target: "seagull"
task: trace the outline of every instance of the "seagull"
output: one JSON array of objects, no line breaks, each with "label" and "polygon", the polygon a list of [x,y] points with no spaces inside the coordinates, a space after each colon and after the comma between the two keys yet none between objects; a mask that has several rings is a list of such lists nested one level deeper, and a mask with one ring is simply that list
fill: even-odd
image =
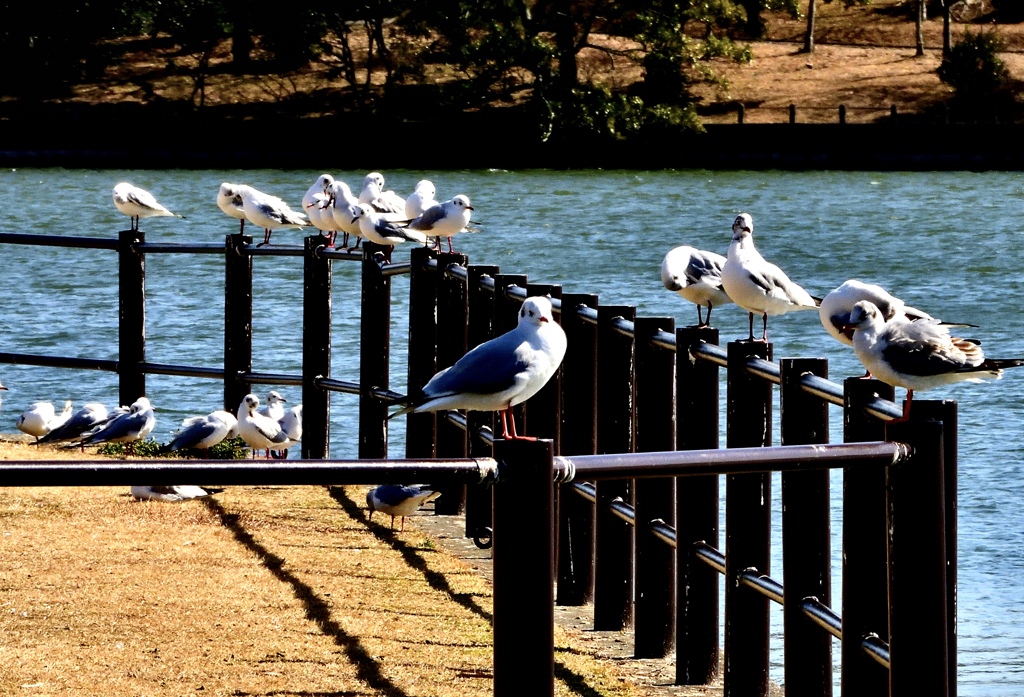
[{"label": "seagull", "polygon": [[411,220],[416,218],[423,214],[429,208],[438,203],[435,199],[436,191],[434,184],[429,180],[424,179],[419,181],[416,185],[412,194],[406,198],[405,203],[404,212],[407,219]]},{"label": "seagull", "polygon": [[280,421],[284,417],[285,411],[284,404],[288,402],[279,392],[272,390],[267,393],[267,402],[258,408],[258,412],[263,415],[276,421]]},{"label": "seagull", "polygon": [[352,193],[347,183],[336,179],[326,192],[329,198],[328,206],[335,223],[336,229],[343,233],[342,250],[348,247],[349,235],[357,238],[354,247],[358,248],[361,238],[361,234],[358,220],[353,220],[356,216],[359,201]]},{"label": "seagull", "polygon": [[312,225],[322,232],[320,234],[326,233],[327,238],[333,247],[333,235],[336,234],[337,228],[332,214],[328,207],[329,195],[326,193],[334,183],[334,178],[328,174],[321,174],[308,190],[302,199],[302,207]]},{"label": "seagull", "polygon": [[240,223],[239,234],[243,234],[246,218],[241,195],[239,192],[240,185],[225,182],[220,185],[217,197],[217,205],[228,216],[239,219]]},{"label": "seagull", "polygon": [[[358,204],[352,222],[359,222],[361,236],[371,242],[392,248],[396,245],[405,242],[415,242],[426,245],[426,237],[424,233],[403,227],[387,219],[385,215],[375,210],[369,204]],[[386,259],[390,261],[390,248],[386,255]]]},{"label": "seagull", "polygon": [[238,435],[252,448],[254,458],[256,450],[284,450],[295,444],[284,431],[279,422],[259,413],[260,402],[258,396],[250,393],[244,397],[238,408],[237,416],[238,428]]},{"label": "seagull", "polygon": [[381,485],[367,492],[366,497],[368,513],[367,523],[371,520],[374,512],[378,511],[391,516],[391,529],[393,530],[395,516],[401,517],[401,527],[400,532],[404,532],[404,523],[405,517],[411,515],[423,504],[440,496],[441,492],[437,491],[430,487],[422,486]]},{"label": "seagull", "polygon": [[237,429],[237,420],[235,416],[224,410],[216,410],[205,416],[198,416],[187,418],[182,422],[182,426],[171,441],[166,447],[166,451],[171,452],[187,449],[207,450],[222,441],[233,436]]},{"label": "seagull", "polygon": [[22,432],[35,437],[36,442],[53,429],[62,425],[72,416],[72,400],[67,400],[61,414],[57,416],[53,404],[49,402],[37,402],[30,405],[17,419],[16,426]]},{"label": "seagull", "polygon": [[108,420],[108,410],[102,403],[92,402],[86,404],[80,409],[72,414],[68,420],[62,425],[54,427],[46,434],[38,439],[38,443],[57,442],[71,440],[84,434],[104,422]]},{"label": "seagull", "polygon": [[[669,251],[663,259],[661,270],[661,278],[666,289],[676,292],[682,297],[696,305],[698,317],[698,327],[710,327],[710,317],[713,307],[733,302],[724,290],[722,282],[722,270],[726,261],[725,257],[715,253],[696,249],[689,246],[678,246]],[[702,321],[701,314],[701,307],[707,307],[707,318]]]},{"label": "seagull", "polygon": [[152,500],[168,502],[175,502],[205,497],[221,490],[207,490],[197,486],[183,485],[181,486],[131,486],[130,491],[133,497],[140,500]]},{"label": "seagull", "polygon": [[384,176],[378,172],[371,172],[364,177],[363,186],[358,199],[360,203],[367,204],[380,213],[392,213],[404,216],[405,200],[392,190],[384,191]]},{"label": "seagull", "polygon": [[128,412],[117,416],[109,421],[98,430],[85,435],[80,442],[81,445],[96,444],[107,442],[119,442],[126,443],[126,450],[133,453],[133,445],[135,441],[145,439],[153,429],[155,425],[155,419],[154,408],[146,397],[140,397],[130,407]]},{"label": "seagull", "polygon": [[[283,417],[278,420],[284,432],[292,442],[301,442],[303,430],[303,405],[300,404],[285,411]],[[279,459],[287,459],[287,449],[279,451]]]},{"label": "seagull", "polygon": [[285,227],[303,227],[311,225],[305,215],[291,210],[285,202],[278,198],[260,191],[250,186],[240,185],[237,190],[242,199],[242,203],[246,218],[255,225],[264,228],[265,232],[264,241],[256,246],[268,245],[273,229]]},{"label": "seagull", "polygon": [[[826,331],[838,341],[849,346],[853,346],[853,331],[847,328],[853,307],[858,301],[865,300],[872,302],[881,313],[884,320],[888,321],[898,316],[906,317],[911,320],[926,319],[933,319],[931,315],[920,310],[905,305],[902,300],[893,296],[880,286],[853,279],[846,281],[823,298],[819,310],[819,317]],[[952,323],[940,322],[943,326],[954,327],[975,327],[976,325],[965,323]]]},{"label": "seagull", "polygon": [[[0,391],[6,391],[9,389],[1,383],[0,384]],[[0,399],[0,405],[2,405],[2,399]]]},{"label": "seagull", "polygon": [[[551,301],[546,297],[534,296],[524,300],[516,328],[469,351],[452,366],[435,374],[412,401],[388,418],[408,413],[457,409],[484,411],[500,411],[502,416],[503,439],[536,440],[517,434],[511,408],[535,395],[556,372],[566,352],[566,337],[564,331],[553,319]],[[511,420],[511,435],[507,424]]]},{"label": "seagull", "polygon": [[127,182],[120,182],[113,189],[113,201],[118,210],[125,215],[130,217],[132,230],[137,232],[140,218],[149,217],[169,216],[184,218],[184,216],[172,212],[159,203],[151,193],[143,189],[134,186]]},{"label": "seagull", "polygon": [[921,391],[961,381],[979,382],[983,379],[1000,379],[1004,368],[1024,366],[1024,359],[987,359],[978,341],[951,337],[948,328],[932,317],[913,320],[898,315],[886,322],[881,310],[868,300],[862,300],[854,304],[847,327],[853,331],[853,347],[856,355],[870,373],[886,384],[907,389],[907,398],[904,404],[903,419],[908,418],[914,391]]},{"label": "seagull", "polygon": [[753,340],[754,312],[763,316],[763,334],[761,340],[767,342],[767,319],[769,315],[780,315],[791,311],[816,309],[820,303],[797,284],[791,281],[781,269],[765,260],[755,249],[752,236],[753,230],[752,216],[742,212],[735,220],[732,226],[732,240],[722,272],[723,288],[731,299],[750,314],[750,333],[749,340]]},{"label": "seagull", "polygon": [[464,195],[457,195],[451,200],[436,204],[428,209],[420,216],[410,221],[407,229],[424,232],[435,239],[436,246],[440,250],[440,237],[446,237],[448,241],[449,253],[453,252],[451,240],[454,235],[467,230],[470,223],[470,211],[474,210],[468,197]]}]

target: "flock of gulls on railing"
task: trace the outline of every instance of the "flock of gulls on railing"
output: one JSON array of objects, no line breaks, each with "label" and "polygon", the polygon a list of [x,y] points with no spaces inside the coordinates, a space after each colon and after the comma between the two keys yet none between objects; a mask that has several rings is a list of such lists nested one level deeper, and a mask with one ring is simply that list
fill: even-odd
[{"label": "flock of gulls on railing", "polygon": [[[1001,377],[1002,369],[1024,365],[1024,359],[986,359],[978,340],[950,336],[950,328],[976,326],[967,323],[945,322],[908,306],[878,286],[850,279],[821,299],[815,298],[759,254],[753,243],[753,217],[743,212],[732,223],[732,239],[726,257],[687,246],[676,247],[665,255],[661,270],[663,285],[697,306],[698,326],[709,326],[712,308],[733,302],[749,313],[749,341],[767,342],[767,317],[803,310],[817,310],[827,333],[852,348],[870,376],[907,390],[903,418],[907,418],[914,392],[961,381]],[[304,213],[294,211],[282,200],[246,185],[222,183],[216,201],[223,212],[240,221],[240,233],[246,220],[265,230],[263,244],[269,243],[274,228],[316,226],[332,246],[339,231],[345,249],[353,236],[390,247],[406,242],[435,245],[460,233],[470,231],[470,199],[463,194],[439,204],[433,183],[423,179],[407,199],[384,189],[384,177],[376,171],[365,176],[360,197],[355,197],[347,184],[323,173],[301,199]],[[421,389],[412,388],[405,404],[388,418],[408,413],[461,409],[501,413],[503,439],[533,439],[517,433],[511,408],[535,395],[557,371],[566,352],[566,336],[553,316],[552,302],[546,297],[528,297],[521,307],[516,328],[469,351],[454,365],[437,373]],[[208,448],[238,434],[253,451],[263,450],[269,458],[301,441],[301,405],[285,411],[281,395],[272,391],[263,407],[255,394],[245,395],[235,416],[223,410],[187,419],[165,451]],[[59,416],[51,403],[35,403],[18,419],[18,428],[44,442],[63,442],[78,446],[107,442],[132,443],[148,436],[156,423],[152,405],[145,397],[108,415],[102,404],[89,404],[72,414],[70,401]],[[367,493],[368,514],[379,511],[403,518],[438,493],[430,488],[385,485]],[[137,226],[140,217],[175,216],[148,192],[123,182],[113,189],[114,205]],[[132,487],[135,497],[173,501],[207,494],[197,487]],[[754,338],[754,314],[762,316],[762,337]]]}]

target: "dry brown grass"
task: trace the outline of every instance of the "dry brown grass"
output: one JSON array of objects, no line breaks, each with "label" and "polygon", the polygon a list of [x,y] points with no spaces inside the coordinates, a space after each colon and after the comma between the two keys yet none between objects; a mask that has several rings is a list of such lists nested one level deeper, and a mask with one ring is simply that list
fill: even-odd
[{"label": "dry brown grass", "polygon": [[[491,587],[463,561],[444,552],[411,521],[403,534],[392,533],[385,525],[365,523],[364,487],[231,487],[210,500],[173,504],[135,501],[121,488],[48,488],[0,488],[0,694],[47,695],[413,695],[430,697],[492,694]],[[598,658],[581,633],[558,629],[558,695],[639,695],[625,679],[628,667]],[[0,459],[82,458],[80,453],[2,443]]]}]

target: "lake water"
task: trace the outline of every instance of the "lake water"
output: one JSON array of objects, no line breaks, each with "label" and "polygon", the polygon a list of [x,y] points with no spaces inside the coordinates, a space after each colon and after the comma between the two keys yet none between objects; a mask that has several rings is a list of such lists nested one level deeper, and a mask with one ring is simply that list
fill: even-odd
[{"label": "lake water", "polygon": [[[680,243],[726,253],[733,217],[742,210],[753,214],[757,248],[813,294],[822,296],[850,277],[879,283],[909,303],[944,319],[970,321],[992,357],[1024,357],[1024,291],[1017,219],[1024,199],[1024,175],[1017,173],[602,171],[394,171],[386,172],[388,186],[405,195],[421,177],[432,179],[442,200],[463,192],[471,197],[482,232],[454,240],[472,262],[498,264],[505,273],[528,273],[532,281],[562,283],[566,292],[597,292],[603,303],[635,304],[640,315],[672,315],[680,325],[695,322],[695,309],[661,287],[659,272],[662,256]],[[953,385],[920,396],[956,399],[960,404],[959,561],[959,694],[981,696],[1024,695],[1024,522],[1017,506],[1024,495],[1020,429],[1024,416],[1024,370],[1008,371],[1001,382]],[[149,219],[142,225],[150,242],[221,242],[238,227],[214,205],[220,181],[240,181],[283,197],[295,206],[320,171],[204,171],[19,169],[0,172],[1,232],[114,237],[128,222],[112,205],[110,190],[121,179],[151,190],[161,202],[188,219]],[[3,271],[0,351],[117,359],[116,257],[113,252],[0,245]],[[147,360],[220,367],[223,347],[223,265],[217,256],[151,255],[147,259]],[[255,258],[253,369],[263,372],[301,372],[301,258]],[[116,374],[0,365],[0,379],[10,388],[0,412],[0,432],[13,432],[16,416],[34,400],[117,403]],[[773,317],[768,326],[776,356],[828,357],[833,381],[864,372],[851,351],[825,335],[815,312]],[[157,440],[166,441],[183,417],[221,407],[222,387],[217,381],[154,375],[147,378],[149,396],[158,409]],[[334,377],[358,380],[359,265],[337,262],[334,286]],[[357,423],[354,397],[332,396],[332,456],[354,458]],[[399,276],[393,284],[392,388],[403,392],[407,279]],[[747,336],[747,315],[732,305],[714,312],[723,342]],[[839,603],[840,523],[834,530],[834,602]],[[771,678],[782,681],[781,641],[776,641]],[[273,241],[298,244],[303,232],[279,229]],[[393,423],[392,456],[402,454],[402,423]],[[357,186],[366,172],[325,170]],[[834,509],[840,518],[841,473],[833,474]],[[832,438],[841,439],[841,415],[832,409]],[[781,631],[781,609],[773,605],[774,632]],[[294,403],[300,396],[299,388],[279,387]],[[772,576],[782,579],[781,557],[776,553]],[[780,486],[772,487],[777,518]]]}]

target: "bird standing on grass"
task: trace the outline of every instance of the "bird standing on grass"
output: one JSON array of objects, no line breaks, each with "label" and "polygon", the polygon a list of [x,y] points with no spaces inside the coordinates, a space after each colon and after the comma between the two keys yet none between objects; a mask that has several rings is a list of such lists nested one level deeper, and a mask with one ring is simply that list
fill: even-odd
[{"label": "bird standing on grass", "polygon": [[197,486],[185,485],[177,486],[131,486],[130,492],[133,497],[139,500],[153,500],[167,502],[176,502],[205,497],[223,490],[221,489],[205,489]]},{"label": "bird standing on grass", "polygon": [[61,415],[56,414],[53,404],[49,402],[38,402],[34,403],[20,415],[15,426],[22,432],[35,437],[37,442],[44,436],[54,429],[59,427],[68,421],[72,414],[72,400],[67,400]]},{"label": "bird standing on grass", "polygon": [[116,442],[125,443],[126,451],[129,455],[134,454],[134,442],[145,439],[155,426],[155,420],[154,408],[146,397],[140,397],[130,407],[127,413],[121,414],[110,420],[96,430],[85,435],[80,442],[80,445],[100,444],[106,442]]},{"label": "bird standing on grass", "polygon": [[108,418],[108,409],[101,403],[87,403],[80,409],[73,413],[65,423],[52,429],[37,441],[40,443],[60,442],[76,438],[105,422]]},{"label": "bird standing on grass", "polygon": [[367,522],[371,520],[374,512],[379,511],[391,516],[391,529],[393,530],[395,516],[401,517],[401,527],[400,532],[404,532],[404,518],[415,512],[421,505],[440,496],[441,492],[437,491],[430,487],[422,486],[381,485],[367,492],[366,499],[368,514]]},{"label": "bird standing on grass", "polygon": [[145,217],[159,217],[166,216],[184,218],[184,216],[172,212],[158,202],[151,193],[127,182],[120,182],[113,189],[113,201],[118,210],[125,215],[130,217],[132,231],[137,231],[139,227],[139,219]]},{"label": "bird standing on grass", "polygon": [[166,448],[167,453],[187,449],[208,450],[224,440],[233,436],[237,429],[237,420],[235,416],[223,410],[216,410],[207,415],[191,417],[183,420],[181,427]]},{"label": "bird standing on grass", "polygon": [[[681,297],[697,305],[698,327],[709,327],[712,308],[733,302],[723,288],[722,279],[722,270],[726,261],[725,257],[715,253],[696,249],[690,246],[679,246],[669,251],[664,258],[661,269],[661,278],[666,289],[678,293]],[[707,318],[702,320],[701,307],[707,307]]]},{"label": "bird standing on grass", "polygon": [[526,299],[521,307],[516,328],[469,351],[452,366],[437,373],[407,405],[388,418],[408,413],[458,409],[482,411],[500,411],[502,418],[502,437],[506,439],[535,440],[517,434],[511,408],[535,395],[556,372],[564,357],[566,349],[566,334],[553,318],[551,301],[546,297],[535,296]]},{"label": "bird standing on grass", "polygon": [[258,396],[250,393],[244,397],[239,406],[237,414],[238,434],[253,451],[253,458],[257,450],[267,451],[268,457],[271,450],[285,450],[296,442],[289,438],[279,422],[259,412],[260,403]]}]

